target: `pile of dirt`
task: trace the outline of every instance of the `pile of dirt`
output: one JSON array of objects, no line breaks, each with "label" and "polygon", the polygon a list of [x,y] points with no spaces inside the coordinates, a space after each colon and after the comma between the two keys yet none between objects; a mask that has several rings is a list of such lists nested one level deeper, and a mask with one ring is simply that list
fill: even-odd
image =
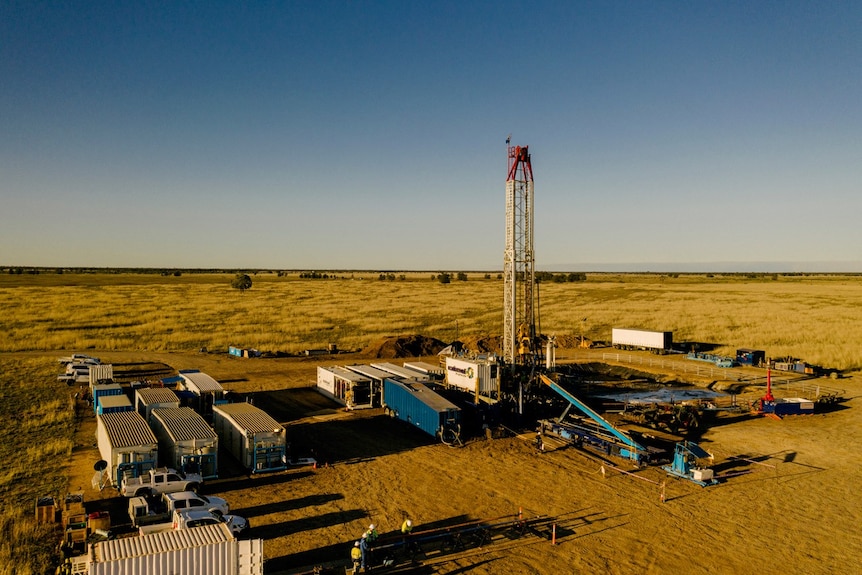
[{"label": "pile of dirt", "polygon": [[435,355],[448,345],[435,338],[418,335],[403,335],[401,336],[386,336],[367,346],[361,353],[365,356],[376,358],[391,358],[418,357]]},{"label": "pile of dirt", "polygon": [[461,340],[462,348],[479,353],[496,353],[501,354],[503,349],[502,336],[467,336]]}]

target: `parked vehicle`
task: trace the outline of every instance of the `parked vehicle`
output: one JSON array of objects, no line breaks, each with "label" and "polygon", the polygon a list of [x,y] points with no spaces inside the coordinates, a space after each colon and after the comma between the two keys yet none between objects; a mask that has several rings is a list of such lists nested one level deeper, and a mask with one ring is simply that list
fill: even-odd
[{"label": "parked vehicle", "polygon": [[121,494],[126,497],[135,497],[153,495],[160,493],[172,493],[186,491],[196,491],[204,481],[200,474],[192,473],[184,474],[169,468],[149,469],[146,474],[138,477],[124,477],[120,489]]},{"label": "parked vehicle", "polygon": [[189,491],[163,494],[159,497],[132,497],[129,501],[129,516],[134,526],[148,525],[171,522],[174,511],[179,510],[198,508],[215,511],[223,515],[229,514],[229,505],[224,499],[213,496],[205,496]]},{"label": "parked vehicle", "polygon": [[634,329],[612,328],[612,344],[614,348],[629,350],[647,350],[654,353],[663,354],[671,351],[673,344],[672,332],[666,331],[654,331]]},{"label": "parked vehicle", "polygon": [[187,509],[183,510],[175,510],[173,516],[172,529],[185,529],[215,524],[224,523],[230,528],[231,532],[234,536],[238,536],[247,530],[250,526],[248,520],[240,516],[229,514],[221,514],[220,512],[207,509]]}]

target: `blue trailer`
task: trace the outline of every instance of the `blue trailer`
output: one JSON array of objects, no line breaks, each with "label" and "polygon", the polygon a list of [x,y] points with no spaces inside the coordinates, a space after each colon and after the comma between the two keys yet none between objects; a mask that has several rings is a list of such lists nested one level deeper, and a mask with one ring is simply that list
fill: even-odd
[{"label": "blue trailer", "polygon": [[460,408],[434,391],[424,384],[414,380],[402,380],[395,378],[385,378],[384,383],[384,413],[411,424],[448,445],[460,443],[461,419],[461,412]]}]

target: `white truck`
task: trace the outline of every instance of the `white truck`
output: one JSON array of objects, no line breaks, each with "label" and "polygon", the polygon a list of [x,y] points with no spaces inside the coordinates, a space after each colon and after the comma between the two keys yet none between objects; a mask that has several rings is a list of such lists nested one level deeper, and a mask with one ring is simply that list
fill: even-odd
[{"label": "white truck", "polygon": [[223,516],[229,513],[229,505],[224,499],[213,496],[205,496],[189,491],[163,494],[159,497],[132,497],[129,501],[128,513],[133,526],[139,528],[144,525],[152,525],[162,523],[170,523],[175,510],[196,509],[203,509],[218,513]]},{"label": "white truck", "polygon": [[119,490],[124,497],[136,497],[185,491],[196,491],[203,482],[203,477],[199,474],[183,474],[173,469],[167,468],[150,469],[146,474],[139,477],[124,477]]},{"label": "white truck", "polygon": [[88,545],[87,555],[71,558],[63,568],[62,572],[69,575],[110,575],[172,573],[208,573],[222,575],[262,575],[264,562],[263,543],[261,539],[237,540],[231,533],[227,524],[201,526],[193,532],[195,536],[190,538],[188,531],[174,530],[153,534],[109,540]]},{"label": "white truck", "polygon": [[635,329],[617,328],[612,328],[612,344],[614,348],[629,350],[647,350],[653,353],[663,354],[670,352],[673,346],[673,341],[672,332],[666,331],[655,331]]}]

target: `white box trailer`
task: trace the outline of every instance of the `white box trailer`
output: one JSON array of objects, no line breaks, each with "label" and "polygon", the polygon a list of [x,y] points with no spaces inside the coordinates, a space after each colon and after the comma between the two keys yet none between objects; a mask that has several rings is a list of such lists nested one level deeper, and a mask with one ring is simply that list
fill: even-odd
[{"label": "white box trailer", "polygon": [[180,407],[180,399],[172,389],[163,388],[144,388],[136,390],[135,395],[135,410],[150,424],[151,414],[154,409],[161,408],[176,408]]},{"label": "white box trailer", "polygon": [[283,470],[287,468],[286,429],[262,410],[248,403],[230,403],[215,406],[213,410],[213,423],[221,445],[227,449],[245,468],[255,473]]},{"label": "white box trailer", "polygon": [[671,350],[673,344],[672,337],[672,332],[666,331],[655,331],[635,329],[619,328],[612,328],[612,343],[613,347],[621,349],[640,350],[647,350],[659,353]]},{"label": "white box trailer", "polygon": [[419,361],[415,361],[411,362],[403,362],[404,367],[424,374],[436,380],[442,380],[445,376],[445,371],[443,367],[439,365],[435,365],[427,362]]},{"label": "white box trailer", "polygon": [[500,370],[496,361],[488,359],[470,359],[447,356],[445,360],[446,369],[445,373],[447,386],[459,388],[469,392],[474,395],[492,399],[498,399],[500,388]]},{"label": "white box trailer", "polygon": [[370,378],[343,367],[333,366],[328,367],[318,366],[317,371],[317,387],[318,391],[331,398],[343,405],[349,410],[356,409],[363,409],[375,407],[373,400],[372,387],[372,382]]},{"label": "white box trailer", "polygon": [[387,372],[366,364],[345,365],[345,368],[368,378],[371,382],[371,393],[372,395],[371,402],[374,407],[381,407],[383,403],[384,380],[389,377],[393,377],[391,373]]},{"label": "white box trailer", "polygon": [[432,381],[432,379],[428,374],[403,366],[399,366],[395,364],[387,362],[383,362],[379,363],[372,363],[371,366],[401,378],[411,380],[415,380],[424,383]]},{"label": "white box trailer", "polygon": [[179,470],[185,473],[200,473],[204,479],[213,479],[218,477],[218,435],[197,412],[187,407],[153,408],[150,425],[158,440],[160,457],[162,465]]},{"label": "white box trailer", "polygon": [[96,414],[96,435],[98,447],[102,460],[108,462],[102,484],[120,485],[124,474],[137,477],[157,466],[158,456],[158,442],[154,434],[142,417],[135,411]]},{"label": "white box trailer", "polygon": [[263,539],[236,540],[225,523],[220,523],[187,529],[160,532],[99,542],[89,546],[87,555],[71,558],[71,573],[75,575],[190,575],[194,574],[221,575],[263,575]]}]

